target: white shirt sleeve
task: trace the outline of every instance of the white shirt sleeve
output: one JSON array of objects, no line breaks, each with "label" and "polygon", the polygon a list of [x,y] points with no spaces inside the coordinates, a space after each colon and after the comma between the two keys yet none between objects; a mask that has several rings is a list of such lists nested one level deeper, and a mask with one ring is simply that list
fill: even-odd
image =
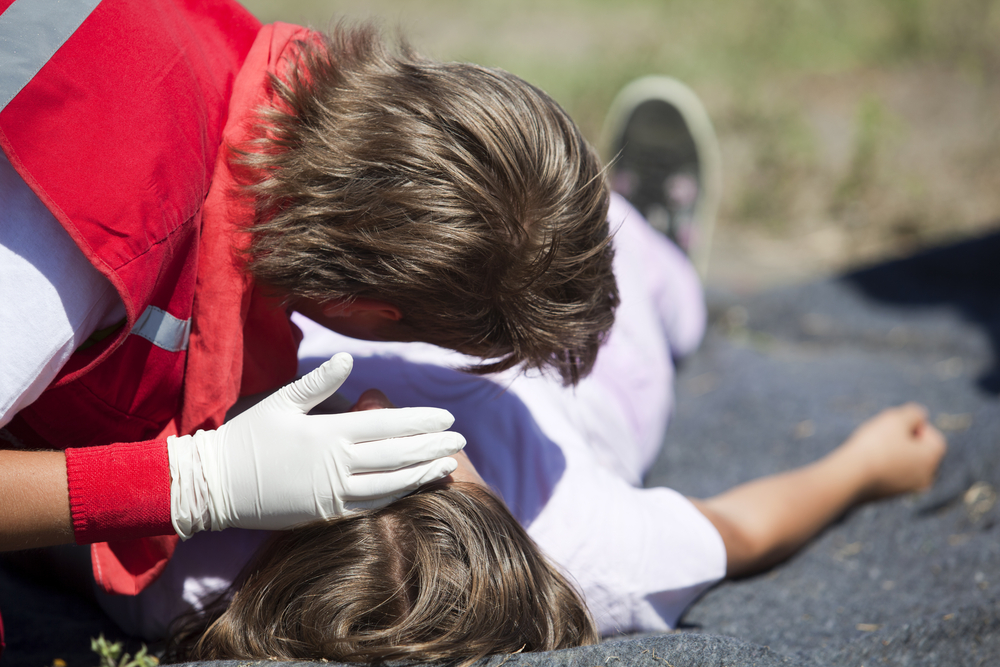
[{"label": "white shirt sleeve", "polygon": [[4,342],[0,360],[0,428],[8,423],[15,414],[38,398],[77,348],[95,331],[121,320],[125,315],[124,306],[110,282],[92,266],[59,223],[16,172],[6,157],[0,151],[0,341]]},{"label": "white shirt sleeve", "polygon": [[[553,561],[559,564],[579,585],[602,634],[660,631],[674,628],[683,612],[698,596],[726,575],[726,551],[721,536],[708,519],[685,497],[669,488],[638,488],[598,459],[599,452],[574,423],[573,413],[565,411],[555,386],[538,384],[529,388],[522,381],[511,388],[530,406],[536,422],[551,443],[556,443],[563,457],[562,472],[541,512],[526,526],[530,535]],[[632,444],[623,438],[618,445],[626,447]]]}]

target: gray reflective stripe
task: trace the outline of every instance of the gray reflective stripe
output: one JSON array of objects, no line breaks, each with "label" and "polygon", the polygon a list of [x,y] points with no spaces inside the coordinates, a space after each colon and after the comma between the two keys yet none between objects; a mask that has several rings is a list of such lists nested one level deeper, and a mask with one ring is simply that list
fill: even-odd
[{"label": "gray reflective stripe", "polygon": [[178,352],[187,349],[190,330],[190,319],[182,320],[175,317],[163,310],[153,306],[148,306],[136,323],[130,333],[145,338],[155,345],[167,351]]},{"label": "gray reflective stripe", "polygon": [[101,0],[16,0],[0,16],[0,111],[19,93],[84,21]]}]

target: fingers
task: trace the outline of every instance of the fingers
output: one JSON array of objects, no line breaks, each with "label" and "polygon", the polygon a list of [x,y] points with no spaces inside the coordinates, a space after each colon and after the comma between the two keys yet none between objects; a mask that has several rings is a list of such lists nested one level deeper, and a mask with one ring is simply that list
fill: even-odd
[{"label": "fingers", "polygon": [[335,432],[351,442],[360,443],[444,431],[454,423],[454,417],[446,409],[421,407],[371,410],[333,415],[310,416],[309,419],[321,419],[328,420],[331,432]]},{"label": "fingers", "polygon": [[939,461],[943,457],[947,450],[947,439],[939,429],[928,421],[916,435],[918,441],[926,446],[936,450],[936,456]]},{"label": "fingers", "polygon": [[428,483],[444,478],[455,470],[458,465],[454,458],[446,457],[434,461],[390,472],[356,475],[351,476],[346,487],[345,500],[353,501],[354,509],[360,509],[362,505],[366,507],[381,506],[401,497]]},{"label": "fingers", "polygon": [[946,439],[942,432],[930,422],[927,408],[920,404],[912,402],[900,406],[896,409],[904,420],[910,432],[918,441],[946,449],[947,447]]},{"label": "fingers", "polygon": [[353,367],[353,359],[349,353],[338,353],[319,367],[296,381],[284,387],[275,394],[276,398],[305,413],[330,396],[340,387],[349,375]]},{"label": "fingers", "polygon": [[903,449],[909,452],[908,460],[913,466],[914,480],[907,490],[922,490],[930,487],[933,483],[936,472],[947,450],[947,443],[944,434],[930,422],[927,407],[914,403],[908,403],[897,408],[904,421],[909,437],[908,446]]},{"label": "fingers", "polygon": [[927,423],[928,417],[928,412],[926,407],[920,404],[913,402],[909,402],[894,409],[904,421],[907,427],[915,434]]},{"label": "fingers", "polygon": [[345,453],[350,458],[343,463],[350,473],[367,473],[397,470],[455,454],[464,448],[466,440],[460,433],[448,432],[422,434],[399,438],[349,445]]},{"label": "fingers", "polygon": [[918,490],[929,488],[933,483],[939,467],[947,451],[947,442],[943,434],[929,422],[917,439],[917,444],[924,463],[925,477],[922,484],[918,486]]}]

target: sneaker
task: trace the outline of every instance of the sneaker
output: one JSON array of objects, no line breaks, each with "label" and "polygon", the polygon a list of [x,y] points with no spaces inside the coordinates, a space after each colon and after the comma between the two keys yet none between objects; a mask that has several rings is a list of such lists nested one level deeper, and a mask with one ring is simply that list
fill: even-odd
[{"label": "sneaker", "polygon": [[629,83],[616,97],[606,119],[603,134],[611,187],[636,207],[653,227],[665,234],[687,253],[703,278],[707,272],[709,251],[721,186],[721,173],[718,143],[708,114],[695,93],[678,81],[664,76],[648,76]]}]

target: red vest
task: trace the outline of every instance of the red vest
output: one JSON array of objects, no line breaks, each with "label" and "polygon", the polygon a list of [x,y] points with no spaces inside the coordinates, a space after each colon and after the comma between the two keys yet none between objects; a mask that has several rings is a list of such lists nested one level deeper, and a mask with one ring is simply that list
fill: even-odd
[{"label": "red vest", "polygon": [[[297,336],[285,313],[259,294],[241,270],[234,252],[245,239],[239,228],[247,222],[245,204],[233,198],[234,183],[222,146],[245,139],[256,106],[268,100],[266,72],[274,67],[289,39],[305,31],[291,26],[261,29],[255,18],[231,0],[103,0],[0,113],[0,144],[14,167],[94,265],[115,286],[126,308],[127,321],[118,334],[74,356],[46,391],[11,422],[12,429],[61,449],[143,441],[217,426],[238,395],[276,387],[295,376]],[[165,564],[177,537],[95,546],[95,575],[101,569],[106,590],[137,593]],[[112,526],[103,540],[129,536],[127,524],[115,533],[116,505],[136,501],[116,490],[117,479],[90,482],[83,501],[73,487],[80,468],[67,453],[71,499],[78,540],[83,519],[77,513],[95,513],[107,504]],[[249,71],[240,71],[253,45],[257,54]],[[163,444],[156,463],[162,467],[167,455]],[[12,0],[0,0],[0,13],[9,9]],[[169,505],[169,476],[165,477],[166,498]]]},{"label": "red vest", "polygon": [[104,0],[0,114],[0,143],[13,165],[99,271],[113,283],[126,307],[127,322],[117,335],[74,355],[41,397],[17,416],[48,444],[61,448],[147,440],[159,435],[180,410],[187,350],[168,350],[130,332],[151,305],[180,322],[190,321],[195,291],[202,204],[208,192],[226,119],[233,82],[260,25],[244,8],[226,0],[158,1]]}]

